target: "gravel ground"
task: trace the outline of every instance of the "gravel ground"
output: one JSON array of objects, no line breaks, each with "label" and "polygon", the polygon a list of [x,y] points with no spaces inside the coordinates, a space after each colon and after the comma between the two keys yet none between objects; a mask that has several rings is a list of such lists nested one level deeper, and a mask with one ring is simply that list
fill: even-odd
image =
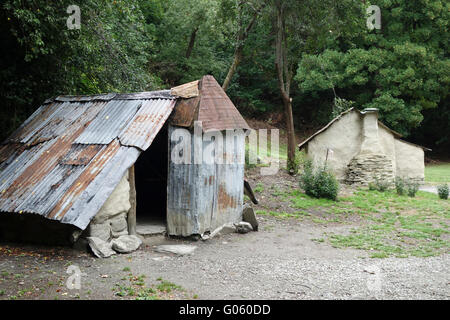
[{"label": "gravel ground", "polygon": [[438,194],[437,186],[431,185],[423,185],[425,186],[421,186],[420,185],[419,190],[432,193],[437,194]]},{"label": "gravel ground", "polygon": [[[294,220],[282,220],[264,216],[261,220],[260,231],[243,235],[231,234],[217,237],[207,241],[191,242],[157,237],[149,238],[139,251],[106,259],[97,259],[88,254],[69,249],[61,249],[54,254],[48,254],[48,248],[8,246],[26,251],[20,254],[0,254],[0,271],[22,276],[4,276],[0,283],[0,299],[74,299],[124,299],[114,295],[113,287],[124,279],[124,268],[129,267],[133,275],[145,275],[146,286],[156,283],[159,277],[184,287],[184,291],[166,298],[175,299],[369,299],[450,299],[449,254],[427,258],[402,258],[370,259],[365,251],[349,249],[336,249],[325,243],[313,241],[324,233],[342,231],[343,226],[320,226]],[[199,248],[190,256],[157,253],[154,249],[157,244],[194,244]],[[66,270],[69,264],[79,266],[83,273],[80,290],[68,290],[64,285],[67,278]],[[21,288],[26,288],[25,293],[19,292]]]}]

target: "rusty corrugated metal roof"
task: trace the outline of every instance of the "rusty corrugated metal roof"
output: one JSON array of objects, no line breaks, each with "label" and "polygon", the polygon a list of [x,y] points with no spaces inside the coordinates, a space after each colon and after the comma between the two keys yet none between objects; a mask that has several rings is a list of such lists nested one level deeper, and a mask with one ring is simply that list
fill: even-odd
[{"label": "rusty corrugated metal roof", "polygon": [[136,161],[140,153],[148,148],[174,108],[175,99],[167,90],[154,92],[146,92],[134,94],[113,94],[89,96],[62,96],[47,101],[17,130],[0,147],[0,211],[7,212],[38,214],[45,217],[74,225],[82,229],[86,227],[107,199],[130,166]]},{"label": "rusty corrugated metal roof", "polygon": [[193,97],[189,99],[182,99],[178,100],[177,105],[171,119],[171,123],[176,126],[189,127],[193,125],[194,121],[202,121],[202,125],[205,132],[213,130],[242,129],[251,129],[233,103],[222,88],[212,76],[208,75],[202,78],[198,83],[199,89],[199,93],[198,97]]},{"label": "rusty corrugated metal roof", "polygon": [[213,77],[209,75],[202,77],[200,92],[200,101],[198,115],[198,120],[203,122],[202,123],[204,131],[216,130],[239,129],[251,129],[225,92]]}]

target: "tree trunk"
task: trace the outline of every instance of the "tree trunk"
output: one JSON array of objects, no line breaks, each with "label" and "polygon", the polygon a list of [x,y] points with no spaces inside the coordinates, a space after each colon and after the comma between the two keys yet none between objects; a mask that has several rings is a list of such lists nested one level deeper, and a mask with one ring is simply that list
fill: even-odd
[{"label": "tree trunk", "polygon": [[185,55],[187,59],[189,58],[192,52],[195,42],[196,36],[198,29],[198,27],[197,27],[192,31],[191,35],[187,50]]},{"label": "tree trunk", "polygon": [[238,37],[233,61],[230,67],[226,77],[222,86],[222,88],[225,92],[228,89],[229,85],[236,70],[242,59],[242,54],[245,40],[247,39],[250,32],[252,28],[255,23],[257,18],[261,11],[265,6],[265,2],[259,9],[254,12],[252,19],[249,23],[245,29],[240,31]]},{"label": "tree trunk", "polygon": [[288,149],[288,160],[291,164],[288,168],[290,174],[295,174],[297,168],[295,152],[296,154],[296,147],[297,149],[296,143],[294,125],[292,107],[292,98],[288,102],[284,102],[286,122],[287,127]]},{"label": "tree trunk", "polygon": [[290,84],[292,76],[292,71],[289,65],[287,53],[287,38],[284,20],[284,9],[282,1],[276,1],[276,37],[275,41],[276,49],[275,64],[277,72],[279,87],[283,102],[285,114],[286,127],[288,140],[288,161],[287,166],[289,174],[293,174],[297,173],[298,167],[295,156],[296,150],[295,134],[292,109],[292,99],[290,96]]},{"label": "tree trunk", "polygon": [[242,50],[236,50],[233,61],[232,65],[230,67],[226,77],[222,86],[222,88],[225,92],[227,90],[234,74],[241,60],[242,54]]}]

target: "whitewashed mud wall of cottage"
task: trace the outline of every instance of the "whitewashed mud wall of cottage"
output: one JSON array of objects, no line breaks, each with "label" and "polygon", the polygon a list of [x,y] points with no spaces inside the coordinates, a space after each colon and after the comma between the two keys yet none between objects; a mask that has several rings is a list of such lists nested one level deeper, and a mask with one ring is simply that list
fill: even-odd
[{"label": "whitewashed mud wall of cottage", "polygon": [[130,187],[128,177],[128,171],[127,171],[113,192],[96,215],[91,221],[86,231],[86,237],[96,237],[107,242],[113,238],[117,238],[122,235],[128,235],[127,214],[131,207],[130,200]]}]

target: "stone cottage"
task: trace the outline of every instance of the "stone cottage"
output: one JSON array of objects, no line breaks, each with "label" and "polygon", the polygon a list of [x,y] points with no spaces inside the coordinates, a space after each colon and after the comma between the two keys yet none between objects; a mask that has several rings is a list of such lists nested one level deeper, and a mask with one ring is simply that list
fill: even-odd
[{"label": "stone cottage", "polygon": [[[206,234],[226,223],[240,222],[242,215],[244,184],[244,138],[250,128],[212,75],[169,90],[128,94],[108,94],[89,96],[61,96],[48,100],[5,141],[0,146],[0,239],[67,244],[76,242],[80,238],[96,238],[95,246],[110,246],[117,251],[123,251],[127,244],[136,240],[135,234],[160,230],[176,236],[196,236]],[[194,153],[211,157],[211,151],[225,153],[232,161],[223,163],[194,159]],[[233,144],[222,151],[218,149],[212,136],[220,137],[232,132]],[[183,153],[183,162],[173,160]],[[179,149],[181,141],[188,147]]]},{"label": "stone cottage", "polygon": [[424,151],[430,149],[399,139],[403,136],[378,121],[378,109],[366,109],[362,111],[352,108],[341,114],[298,146],[300,150],[304,149],[307,155],[313,162],[317,166],[327,165],[335,174],[338,179],[345,183],[352,184],[366,185],[377,180],[392,183],[396,177],[415,180],[420,183],[424,181]]}]

